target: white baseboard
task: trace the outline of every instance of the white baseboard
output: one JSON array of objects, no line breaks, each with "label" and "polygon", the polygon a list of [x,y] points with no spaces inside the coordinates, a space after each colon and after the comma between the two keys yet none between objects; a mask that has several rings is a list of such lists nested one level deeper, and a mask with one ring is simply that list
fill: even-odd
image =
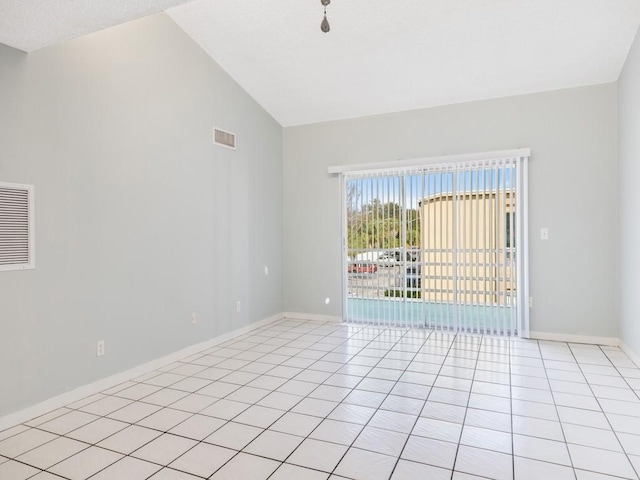
[{"label": "white baseboard", "polygon": [[126,381],[140,376],[189,356],[197,353],[266,325],[284,318],[284,314],[280,313],[218,336],[206,341],[193,345],[138,366],[77,388],[16,412],[0,417],[0,431],[4,430],[44,414],[108,389]]},{"label": "white baseboard", "polygon": [[639,356],[628,346],[624,343],[625,342],[620,341],[619,347],[631,360],[637,367],[640,367],[640,356]]},{"label": "white baseboard", "polygon": [[615,337],[609,337],[589,336],[569,334],[530,331],[529,338],[540,340],[557,341],[573,343],[591,344],[595,345],[620,346],[620,340]]},{"label": "white baseboard", "polygon": [[284,315],[285,318],[305,320],[326,322],[335,323],[342,323],[343,320],[341,316],[333,316],[316,314],[295,312],[285,312]]}]

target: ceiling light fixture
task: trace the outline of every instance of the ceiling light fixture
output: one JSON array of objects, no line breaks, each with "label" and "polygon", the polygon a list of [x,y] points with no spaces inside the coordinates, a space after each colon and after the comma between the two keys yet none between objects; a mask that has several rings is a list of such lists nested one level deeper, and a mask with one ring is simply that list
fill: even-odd
[{"label": "ceiling light fixture", "polygon": [[331,0],[321,0],[321,2],[324,8],[324,17],[321,23],[321,28],[322,32],[327,33],[330,31],[330,27],[326,14],[326,9],[327,5],[329,5]]}]

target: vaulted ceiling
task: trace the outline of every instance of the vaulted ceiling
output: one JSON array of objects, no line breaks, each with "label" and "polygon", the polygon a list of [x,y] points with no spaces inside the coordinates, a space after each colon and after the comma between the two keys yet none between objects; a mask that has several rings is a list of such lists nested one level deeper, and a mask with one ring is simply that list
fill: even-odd
[{"label": "vaulted ceiling", "polygon": [[30,51],[164,10],[219,64],[283,126],[296,125],[616,81],[640,24],[640,0],[415,0],[390,1],[374,0],[335,0],[326,8],[332,31],[326,35],[319,30],[323,12],[320,0],[192,0],[1,0],[0,5],[0,43]]}]

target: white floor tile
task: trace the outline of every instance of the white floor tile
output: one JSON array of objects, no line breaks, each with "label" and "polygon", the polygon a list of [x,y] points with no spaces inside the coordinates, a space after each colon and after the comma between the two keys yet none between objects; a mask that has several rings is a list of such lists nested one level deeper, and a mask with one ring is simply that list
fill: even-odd
[{"label": "white floor tile", "polygon": [[463,429],[460,444],[499,452],[508,454],[512,454],[512,441],[511,434],[467,425],[465,425]]},{"label": "white floor tile", "polygon": [[417,421],[415,426],[411,434],[445,441],[457,443],[459,442],[462,429],[462,425],[460,424],[429,418],[421,417]]},{"label": "white floor tile", "polygon": [[212,383],[209,379],[205,379],[193,377],[188,377],[184,379],[172,385],[171,384],[171,389],[192,393],[197,391],[203,388]]},{"label": "white floor tile", "polygon": [[[365,478],[473,480],[482,478],[511,479],[515,472],[515,480],[548,479],[603,480],[607,478],[636,478],[632,466],[640,469],[640,372],[619,349],[544,341],[508,339],[395,328],[327,324],[287,319],[245,334],[77,402],[0,433],[0,479],[60,480],[51,473],[39,472],[35,467],[63,468],[72,480],[121,478],[163,480],[195,480],[205,478],[261,479],[338,480]],[[510,456],[512,422],[514,457]],[[36,467],[13,461],[16,457]]]},{"label": "white floor tile", "polygon": [[505,454],[461,445],[459,449],[455,464],[455,470],[459,472],[471,474],[476,474],[480,476],[497,480],[513,480],[513,475],[512,456]]},{"label": "white floor tile", "polygon": [[133,401],[114,396],[107,396],[95,402],[86,405],[80,408],[81,411],[100,416],[104,416],[109,414],[124,407]]},{"label": "white floor tile", "polygon": [[345,404],[350,404],[372,408],[378,408],[383,402],[386,399],[387,395],[382,393],[365,391],[356,389],[351,392],[345,399],[343,402]]},{"label": "white floor tile", "polygon": [[4,463],[0,464],[0,478],[9,480],[26,480],[34,475],[40,471],[33,467],[11,460]]},{"label": "white floor tile", "polygon": [[512,403],[510,398],[501,397],[476,393],[472,393],[469,398],[469,407],[475,409],[505,414],[509,415],[511,413]]},{"label": "white floor tile", "polygon": [[564,442],[560,442],[533,437],[514,434],[513,441],[514,455],[532,459],[564,465],[571,466],[571,462],[568,453],[567,446]]},{"label": "white floor tile", "polygon": [[542,419],[547,420],[558,421],[558,416],[556,406],[551,404],[547,404],[514,399],[511,401],[512,405],[512,413],[515,415]]},{"label": "white floor tile", "polygon": [[[408,438],[407,434],[370,427],[365,427],[362,431],[353,445],[353,447],[395,457],[400,456]],[[330,442],[335,440],[326,439]]]},{"label": "white floor tile", "polygon": [[161,373],[152,376],[148,378],[144,378],[145,376],[141,378],[136,378],[135,381],[140,381],[147,384],[152,385],[163,387],[167,387],[180,381],[186,378],[185,376],[173,374],[174,373]]},{"label": "white floor tile", "polygon": [[16,458],[19,461],[44,470],[56,464],[89,447],[89,445],[81,442],[63,437],[59,437],[52,441],[36,448]]},{"label": "white floor tile", "polygon": [[629,455],[633,455],[640,456],[640,435],[635,435],[624,433],[618,433],[618,437],[623,448],[625,452]]},{"label": "white floor tile", "polygon": [[327,480],[328,476],[327,472],[322,472],[306,468],[288,464],[285,463],[280,466],[269,479],[270,480]]},{"label": "white floor tile", "polygon": [[229,422],[227,423],[204,440],[205,442],[237,450],[241,450],[264,430],[260,428],[233,422]]},{"label": "white floor tile", "polygon": [[332,472],[347,450],[347,446],[310,439],[306,439],[302,443],[287,460],[288,463],[323,471],[328,472]]},{"label": "white floor tile", "polygon": [[277,420],[284,414],[284,411],[266,407],[258,406],[257,405],[251,407],[233,419],[236,422],[262,428],[267,428]]},{"label": "white floor tile", "polygon": [[458,444],[446,442],[433,439],[415,436],[411,435],[400,457],[404,459],[427,464],[451,470],[453,469]]},{"label": "white floor tile", "polygon": [[145,384],[137,384],[130,387],[121,390],[114,394],[115,396],[127,399],[134,400],[138,400],[142,399],[147,396],[160,390],[162,387]]},{"label": "white floor tile", "polygon": [[339,387],[327,385],[320,385],[312,392],[309,395],[310,398],[315,398],[337,402],[341,401],[352,391],[348,388]]},{"label": "white floor tile", "polygon": [[625,454],[603,450],[594,448],[570,444],[568,445],[574,467],[580,469],[631,479],[638,479]]},{"label": "white floor tile", "polygon": [[559,422],[515,415],[512,417],[513,427],[513,433],[543,438],[551,440],[564,441],[563,431],[560,422]]},{"label": "white floor tile", "polygon": [[613,477],[609,475],[606,475],[589,471],[578,469],[574,469],[576,476],[577,480],[617,480],[621,477]]},{"label": "white floor tile", "polygon": [[391,392],[392,395],[396,395],[406,397],[422,400],[426,400],[431,390],[430,386],[421,385],[410,383],[402,382],[398,382],[393,388]]},{"label": "white floor tile", "polygon": [[396,464],[396,459],[397,458],[356,448],[350,448],[338,465],[335,471],[336,474],[357,480],[387,480],[390,476]]},{"label": "white floor tile", "polygon": [[311,398],[306,398],[298,403],[292,410],[293,412],[325,418],[338,404],[338,402],[324,400]]},{"label": "white floor tile", "polygon": [[405,433],[410,433],[417,419],[417,415],[411,415],[400,413],[381,410],[378,410],[370,420],[368,425],[379,428]]},{"label": "white floor tile", "polygon": [[14,458],[30,450],[57,438],[54,434],[36,429],[30,429],[1,441],[0,442],[0,455],[10,458]]},{"label": "white floor tile", "polygon": [[43,471],[30,478],[29,476],[29,480],[62,480],[62,477],[53,474],[48,472]]},{"label": "white floor tile", "polygon": [[133,425],[101,441],[98,446],[106,449],[115,451],[124,454],[129,454],[163,434],[159,431],[142,427]]},{"label": "white floor tile", "polygon": [[95,415],[78,411],[73,411],[71,412],[39,425],[38,428],[45,431],[60,435],[64,435],[93,421],[97,420],[99,417]]},{"label": "white floor tile", "polygon": [[[240,371],[234,371],[224,377],[223,381],[227,383],[243,386],[251,382],[260,376],[259,374],[255,373]],[[173,388],[178,388],[174,386]],[[203,388],[203,386],[199,388]]]},{"label": "white floor tile", "polygon": [[[571,424],[565,424],[563,427],[564,433],[567,443],[569,443],[615,451],[622,452],[621,445],[613,431]],[[625,434],[618,434],[620,436]]]},{"label": "white floor tile", "polygon": [[189,413],[168,408],[164,408],[138,422],[138,425],[149,428],[155,429],[161,431],[167,431],[174,427],[193,415]]},{"label": "white floor tile", "polygon": [[319,440],[337,443],[345,445],[351,445],[362,430],[363,426],[355,423],[351,423],[329,419],[324,419],[308,437]]},{"label": "white floor tile", "polygon": [[616,432],[621,432],[633,434],[637,434],[640,430],[640,418],[623,415],[612,414],[608,413],[605,417],[610,421],[611,425]]},{"label": "white floor tile", "polygon": [[561,406],[577,408],[596,411],[601,411],[600,405],[599,405],[594,396],[579,395],[564,393],[555,393],[554,397],[556,405]]},{"label": "white floor tile", "polygon": [[420,415],[420,416],[449,422],[462,424],[465,417],[466,409],[463,407],[455,405],[449,405],[441,403],[427,401]]},{"label": "white floor tile", "polygon": [[244,448],[244,452],[280,461],[284,461],[299,445],[305,438],[270,430],[266,430],[256,438],[248,445]]},{"label": "white floor tile", "polygon": [[138,480],[145,480],[162,468],[161,466],[155,464],[130,457],[125,457],[103,470],[91,478],[91,480],[111,480],[115,479]]},{"label": "white floor tile", "polygon": [[308,436],[322,421],[321,418],[313,416],[300,414],[293,412],[289,412],[285,414],[272,425],[268,428],[271,430],[287,433],[304,437]]},{"label": "white floor tile", "polygon": [[287,379],[269,375],[260,375],[248,384],[250,387],[266,389],[272,391],[277,389],[286,383]]},{"label": "white floor tile", "polygon": [[564,480],[575,480],[575,476],[572,468],[565,466],[519,457],[514,457],[515,475],[515,480],[539,480],[543,479]]},{"label": "white floor tile", "polygon": [[170,433],[196,440],[202,440],[224,425],[226,421],[218,418],[201,415],[196,414],[183,422],[172,428],[169,432]]},{"label": "white floor tile", "polygon": [[135,423],[160,410],[162,407],[145,403],[140,401],[138,401],[127,405],[127,406],[108,415],[108,418],[130,423]]},{"label": "white floor tile", "polygon": [[58,474],[71,480],[84,480],[90,476],[102,470],[122,458],[120,454],[97,447],[90,447],[52,467],[50,470],[53,473]]},{"label": "white floor tile", "polygon": [[304,397],[298,395],[294,395],[281,392],[273,392],[270,393],[257,403],[258,405],[277,409],[286,411],[292,408],[301,401]]},{"label": "white floor tile", "polygon": [[66,435],[69,437],[86,443],[95,444],[119,431],[120,431],[129,426],[129,424],[108,418],[99,418],[99,419],[69,433]]},{"label": "white floor tile", "polygon": [[604,412],[607,413],[623,415],[635,417],[640,418],[640,400],[633,402],[622,401],[607,399],[600,399],[599,402]]},{"label": "white floor tile", "polygon": [[236,451],[207,443],[200,443],[189,450],[170,464],[169,467],[195,475],[207,478],[232,458],[236,453]]},{"label": "white floor tile", "polygon": [[250,404],[254,404],[258,402],[270,393],[268,390],[245,386],[244,386],[230,394],[225,397],[228,400],[236,402],[240,402]]},{"label": "white floor tile", "polygon": [[239,402],[231,401],[226,399],[222,399],[201,411],[200,414],[214,417],[226,420],[230,420],[246,410],[251,406],[247,404]]},{"label": "white floor tile", "polygon": [[217,400],[208,396],[196,393],[193,393],[175,402],[171,406],[171,408],[184,411],[193,413],[197,413],[214,403]]},{"label": "white floor tile", "polygon": [[560,419],[563,424],[571,424],[584,426],[603,429],[610,429],[609,423],[605,415],[600,411],[593,411],[568,407],[558,406],[557,409]]},{"label": "white floor tile", "polygon": [[[25,423],[21,426],[17,426],[8,430],[14,430],[20,427],[23,431],[27,429],[26,426],[34,427],[72,411],[68,408],[61,408],[35,418]],[[10,434],[7,430],[0,432],[0,441],[18,432]]]},{"label": "white floor tile", "polygon": [[276,390],[280,392],[303,396],[307,395],[316,388],[317,388],[317,384],[313,383],[296,380],[289,380]]},{"label": "white floor tile", "polygon": [[280,466],[279,462],[243,453],[240,453],[226,464],[211,477],[211,480],[236,480],[240,479],[247,480],[265,480]]},{"label": "white floor tile", "polygon": [[391,480],[415,480],[419,479],[438,480],[451,480],[452,471],[421,463],[400,459],[397,464],[392,476],[391,475]]},{"label": "white floor tile", "polygon": [[132,453],[131,455],[138,458],[162,465],[167,465],[183,454],[188,450],[194,447],[199,442],[169,434],[163,434]]},{"label": "white floor tile", "polygon": [[464,420],[466,425],[496,430],[508,433],[511,433],[512,425],[512,416],[504,413],[485,410],[480,410],[472,408],[469,408]]}]

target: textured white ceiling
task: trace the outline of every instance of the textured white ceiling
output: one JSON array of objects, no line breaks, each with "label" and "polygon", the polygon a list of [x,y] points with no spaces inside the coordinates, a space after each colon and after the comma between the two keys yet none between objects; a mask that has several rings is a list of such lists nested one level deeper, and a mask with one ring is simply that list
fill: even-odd
[{"label": "textured white ceiling", "polygon": [[0,0],[0,42],[20,50],[31,51],[113,26],[184,3],[189,0]]},{"label": "textured white ceiling", "polygon": [[0,42],[27,52],[166,9],[171,17],[280,123],[287,126],[391,112],[447,104],[615,81],[618,77],[640,22],[640,0],[333,0],[327,11],[332,30],[328,35],[321,32],[322,7],[319,0],[174,0],[0,0]]},{"label": "textured white ceiling", "polygon": [[169,15],[211,55],[226,71],[284,126],[311,123],[490,98],[614,81],[618,78],[640,21],[640,1],[633,0],[333,0],[327,9],[332,32],[321,33],[322,6],[319,0],[197,0],[168,10]]}]

